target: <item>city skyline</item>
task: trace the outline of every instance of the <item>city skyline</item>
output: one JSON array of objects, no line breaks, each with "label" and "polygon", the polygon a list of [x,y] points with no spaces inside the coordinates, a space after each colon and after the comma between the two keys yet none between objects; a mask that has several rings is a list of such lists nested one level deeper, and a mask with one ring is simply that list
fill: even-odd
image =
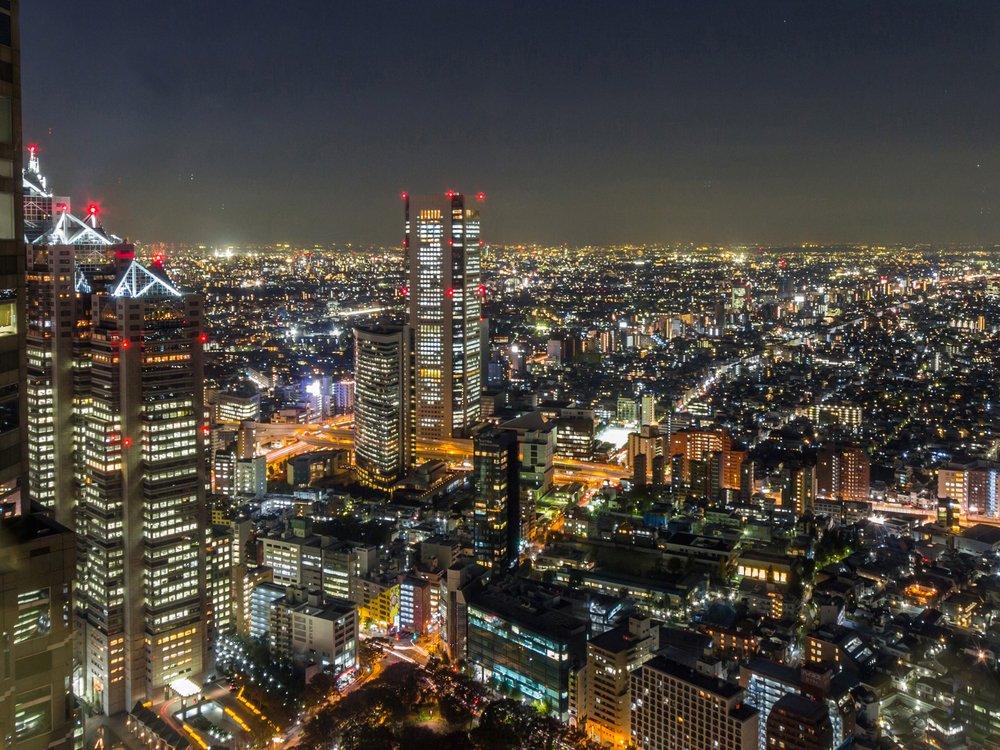
[{"label": "city skyline", "polygon": [[[998,750],[1000,732],[1000,245],[907,243],[908,232],[992,236],[993,82],[1000,6],[919,2],[761,3],[599,2],[363,4],[233,2],[32,6],[23,38],[20,0],[0,1],[0,746],[22,750]],[[840,233],[887,231],[891,242],[624,242],[626,234],[817,231],[826,225]],[[273,232],[322,234],[345,228],[373,233],[369,242],[310,241]],[[506,232],[580,239],[504,243]],[[174,243],[162,232],[229,238]],[[51,73],[82,48],[87,58]]]},{"label": "city skyline", "polygon": [[[25,8],[25,137],[39,143],[60,186],[81,201],[98,200],[119,230],[136,240],[220,244],[287,241],[399,243],[399,227],[389,220],[398,192],[486,191],[491,209],[490,241],[592,244],[689,241],[746,244],[817,242],[993,242],[1000,224],[995,203],[999,164],[993,129],[998,103],[981,93],[996,88],[1000,72],[988,55],[999,12],[989,3],[844,3],[819,15],[796,3],[772,2],[759,5],[669,3],[585,4],[570,15],[554,2],[508,13],[502,4],[481,4],[454,18],[445,4],[354,6],[307,3],[297,13],[272,5],[193,4],[80,6],[42,3]],[[115,38],[115,45],[90,45],[86,64],[65,66],[61,52],[82,38]],[[463,104],[456,115],[446,105],[458,90]],[[155,42],[136,30],[157,29]]]}]

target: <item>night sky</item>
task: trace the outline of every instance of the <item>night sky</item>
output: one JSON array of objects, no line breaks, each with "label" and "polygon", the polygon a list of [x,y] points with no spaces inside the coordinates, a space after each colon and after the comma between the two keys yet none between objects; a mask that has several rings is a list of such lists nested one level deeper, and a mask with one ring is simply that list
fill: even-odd
[{"label": "night sky", "polygon": [[585,243],[642,242],[784,243],[809,241],[994,242],[1000,238],[1000,2],[840,1],[659,2],[540,0],[426,2],[172,0],[168,2],[33,0],[22,3],[24,139],[39,143],[44,169],[57,192],[81,202],[100,200],[108,228],[141,241],[398,243],[402,231],[399,192],[486,191],[484,234],[489,240]]}]

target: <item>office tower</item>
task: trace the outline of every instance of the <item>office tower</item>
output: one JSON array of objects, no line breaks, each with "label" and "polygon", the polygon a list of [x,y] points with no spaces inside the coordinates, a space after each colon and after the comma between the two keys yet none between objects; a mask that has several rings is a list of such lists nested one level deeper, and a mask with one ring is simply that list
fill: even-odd
[{"label": "office tower", "polygon": [[22,164],[20,63],[19,51],[18,2],[0,5],[0,63],[0,118],[0,161],[7,176],[0,179],[0,510],[4,515],[22,510],[22,493],[26,491],[26,447],[23,430],[25,411],[25,307],[23,217],[16,179]]},{"label": "office tower", "polygon": [[830,750],[833,746],[833,732],[827,707],[822,703],[797,694],[786,694],[775,703],[766,721],[766,748],[777,750]]},{"label": "office tower", "polygon": [[539,412],[529,412],[519,417],[502,424],[501,429],[512,432],[517,435],[518,449],[518,468],[519,540],[530,540],[534,538],[536,526],[536,508],[538,501],[550,491],[554,484],[554,461],[556,450],[556,426],[554,422],[544,420]]},{"label": "office tower", "polygon": [[658,641],[659,627],[653,626],[648,617],[632,616],[628,622],[591,638],[587,645],[587,673],[585,683],[585,718],[587,734],[598,741],[616,746],[627,745],[630,740],[631,698],[630,673],[650,658],[659,645]]},{"label": "office tower", "polygon": [[255,385],[250,380],[245,380],[226,390],[218,392],[215,397],[215,408],[214,419],[216,423],[239,425],[246,421],[259,422],[261,417],[260,395]]},{"label": "office tower", "polygon": [[650,483],[654,485],[662,485],[665,481],[667,437],[661,433],[658,426],[644,423],[639,432],[630,433],[628,437],[628,461],[633,473],[633,481],[636,486],[644,486]]},{"label": "office tower", "polygon": [[103,292],[116,275],[116,265],[132,260],[135,250],[99,225],[97,207],[90,206],[87,221],[74,215],[67,197],[54,196],[41,172],[37,147],[29,146],[30,159],[22,178],[27,250],[26,286],[28,303],[26,313],[27,389],[29,490],[34,501],[51,510],[60,522],[71,527],[75,487],[75,471],[69,470],[79,459],[81,417],[90,406],[82,393],[89,373],[89,352],[86,343],[91,325],[93,293]]},{"label": "office tower", "polygon": [[744,691],[727,682],[702,673],[662,656],[656,656],[631,673],[632,714],[631,723],[631,742],[642,750],[673,750],[680,747],[689,750],[753,750],[758,746],[758,711],[744,702]]},{"label": "office tower", "polygon": [[409,468],[411,460],[411,437],[408,427],[409,381],[408,371],[409,365],[408,337],[405,329],[398,327],[355,328],[355,413],[354,428],[356,463],[359,478],[362,483],[388,492]]},{"label": "office tower", "polygon": [[816,474],[816,491],[817,497],[846,501],[856,501],[865,502],[869,500],[870,488],[870,461],[866,453],[859,447],[836,445],[819,450],[817,455]]},{"label": "office tower", "polygon": [[95,709],[111,715],[131,708],[137,702],[161,697],[163,688],[178,679],[198,676],[203,668],[204,634],[204,467],[203,346],[201,299],[178,291],[159,264],[148,268],[133,260],[94,304],[92,333],[89,342],[91,369],[86,394],[91,406],[83,418],[83,455],[77,511],[80,552],[77,582],[77,609],[81,618],[83,681],[79,691]]},{"label": "office tower", "polygon": [[0,258],[0,515],[7,516],[0,523],[0,745],[21,750],[68,750],[74,746],[75,704],[71,692],[73,649],[70,593],[76,552],[73,534],[64,526],[33,511],[27,479],[25,317],[26,313],[25,280],[24,211],[17,181],[22,167],[19,10],[18,0],[0,5],[0,165]]},{"label": "office tower", "polygon": [[495,573],[508,571],[516,567],[521,539],[518,444],[516,432],[487,426],[474,437],[473,468],[476,486],[474,513],[474,549],[477,561]]},{"label": "office tower", "polygon": [[413,339],[413,429],[417,438],[448,438],[462,435],[480,419],[481,361],[480,317],[482,296],[486,293],[480,278],[479,210],[466,205],[466,197],[452,190],[440,196],[412,197],[405,195],[405,245],[408,267],[409,324]]}]

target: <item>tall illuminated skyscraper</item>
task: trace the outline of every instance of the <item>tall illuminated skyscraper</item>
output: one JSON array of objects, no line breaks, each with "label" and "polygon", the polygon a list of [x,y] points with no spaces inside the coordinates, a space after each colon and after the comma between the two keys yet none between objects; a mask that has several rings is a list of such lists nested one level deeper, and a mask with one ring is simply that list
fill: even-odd
[{"label": "tall illuminated skyscraper", "polygon": [[[480,418],[481,360],[480,325],[482,297],[485,291],[480,278],[480,226],[478,209],[466,206],[466,197],[452,190],[440,196],[411,197],[405,194],[405,244],[408,266],[409,324],[413,341],[413,362],[412,427],[417,438],[448,438],[465,433]],[[480,203],[485,197],[480,193],[476,198]]]},{"label": "tall illuminated skyscraper", "polygon": [[354,423],[356,464],[360,480],[365,484],[388,491],[409,469],[411,437],[407,422],[409,411],[409,369],[408,332],[403,327],[360,327],[355,329],[355,370]]},{"label": "tall illuminated skyscraper", "polygon": [[94,304],[90,339],[90,373],[86,388],[90,408],[83,418],[83,465],[76,515],[80,547],[77,583],[77,609],[81,619],[83,676],[79,690],[91,705],[110,715],[131,709],[136,702],[162,697],[162,689],[176,679],[199,676],[203,668],[205,604],[203,593],[205,502],[203,375],[203,329],[200,297],[184,294],[171,283],[159,263],[148,268],[132,260]]},{"label": "tall illuminated skyscraper", "polygon": [[23,200],[27,254],[27,440],[29,473],[28,486],[33,501],[52,511],[59,522],[71,527],[75,490],[73,470],[79,455],[81,417],[88,407],[80,398],[79,385],[85,381],[89,370],[88,349],[85,344],[90,329],[92,292],[101,292],[116,276],[116,261],[132,260],[133,248],[99,226],[97,206],[89,206],[86,220],[73,215],[68,197],[54,196],[41,172],[37,147],[30,145],[28,166],[22,173]]}]

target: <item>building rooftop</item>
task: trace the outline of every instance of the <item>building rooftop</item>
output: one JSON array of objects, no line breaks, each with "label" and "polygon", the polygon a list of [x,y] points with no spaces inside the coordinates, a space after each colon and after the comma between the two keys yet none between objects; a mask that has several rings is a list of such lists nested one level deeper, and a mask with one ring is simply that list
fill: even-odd
[{"label": "building rooftop", "polygon": [[652,669],[684,681],[700,689],[727,700],[735,697],[743,692],[742,688],[725,681],[702,674],[680,663],[663,656],[656,656],[645,664],[644,668]]}]

